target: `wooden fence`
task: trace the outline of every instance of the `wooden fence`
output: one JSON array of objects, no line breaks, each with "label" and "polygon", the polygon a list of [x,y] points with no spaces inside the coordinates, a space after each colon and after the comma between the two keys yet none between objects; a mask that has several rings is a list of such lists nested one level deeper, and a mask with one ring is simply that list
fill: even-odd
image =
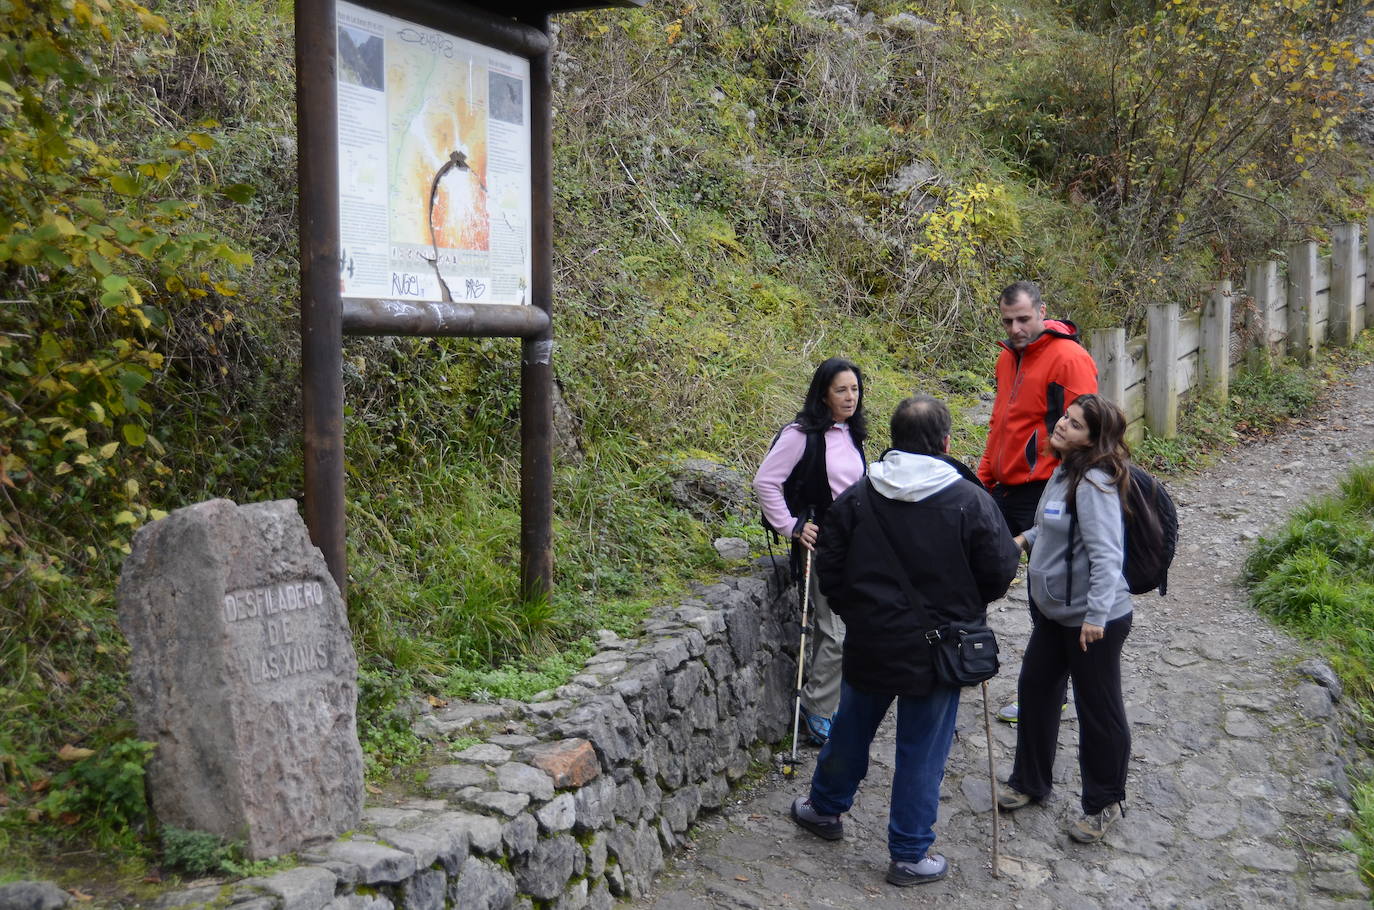
[{"label": "wooden fence", "polygon": [[1291,244],[1286,262],[1268,261],[1247,264],[1243,288],[1235,289],[1230,280],[1215,283],[1199,311],[1181,316],[1179,303],[1150,304],[1145,335],[1127,339],[1124,327],[1092,331],[1088,346],[1098,366],[1100,392],[1121,406],[1130,422],[1129,439],[1138,442],[1147,426],[1155,435],[1169,439],[1177,435],[1179,400],[1188,391],[1220,401],[1228,399],[1231,368],[1244,361],[1254,365],[1266,358],[1290,355],[1310,364],[1322,344],[1350,345],[1365,327],[1374,305],[1374,218],[1370,216],[1363,246],[1359,223],[1342,224],[1333,230],[1330,254],[1322,255],[1315,240]]}]

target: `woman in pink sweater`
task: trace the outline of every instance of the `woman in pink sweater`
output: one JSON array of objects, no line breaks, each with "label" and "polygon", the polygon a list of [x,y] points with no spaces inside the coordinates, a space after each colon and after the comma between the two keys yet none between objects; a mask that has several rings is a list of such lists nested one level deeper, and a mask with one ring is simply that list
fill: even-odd
[{"label": "woman in pink sweater", "polygon": [[[863,407],[863,378],[858,366],[842,358],[828,358],[815,371],[803,405],[792,423],[782,429],[754,477],[754,487],[767,522],[782,536],[792,539],[794,570],[801,565],[801,552],[813,550],[823,527],[825,514],[836,497],[865,474],[866,463],[862,447],[867,431]],[[813,614],[807,677],[801,693],[802,715],[809,739],[818,746],[825,743],[839,699],[844,624],[830,609],[813,572],[808,592]]]}]

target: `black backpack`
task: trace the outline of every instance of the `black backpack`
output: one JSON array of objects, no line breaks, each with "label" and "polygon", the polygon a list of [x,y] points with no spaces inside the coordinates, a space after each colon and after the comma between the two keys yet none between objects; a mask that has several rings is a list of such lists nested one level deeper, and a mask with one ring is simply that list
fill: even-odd
[{"label": "black backpack", "polygon": [[1167,573],[1175,554],[1178,537],[1178,520],[1175,504],[1163,484],[1138,465],[1131,464],[1127,499],[1131,515],[1126,520],[1125,557],[1123,572],[1131,594],[1144,594],[1157,588],[1161,597],[1167,594]]},{"label": "black backpack", "polygon": [[[806,433],[806,445],[802,457],[784,483],[784,499],[788,500],[790,495],[795,495],[795,485],[799,476],[804,473],[803,465],[811,463],[818,456],[823,456],[822,433]],[[770,523],[760,507],[758,514],[759,522],[765,532],[765,540],[778,582],[781,587],[782,581],[777,562],[773,555],[773,544],[782,542],[783,538]],[[794,540],[789,540],[789,566],[793,578],[799,578],[802,573],[801,546]],[[775,446],[783,431],[795,422],[791,422],[778,429],[768,447],[769,452]],[[813,511],[807,508],[805,514],[809,519]]]},{"label": "black backpack", "polygon": [[[798,474],[803,463],[808,463],[816,457],[818,451],[820,436],[814,433],[807,433],[806,438],[806,445],[802,457],[783,485],[788,486]],[[766,539],[770,545],[770,553],[772,542],[782,541],[782,536],[773,528],[760,508],[758,514],[759,521],[766,534]],[[781,427],[774,435],[768,447],[767,452],[771,452],[776,445],[782,433],[788,426],[792,426],[794,422],[789,422]],[[784,489],[784,499],[786,500],[790,489]]]},{"label": "black backpack", "polygon": [[[1158,589],[1160,596],[1167,595],[1167,573],[1175,554],[1178,536],[1178,521],[1176,507],[1169,493],[1162,483],[1138,465],[1131,463],[1129,467],[1130,477],[1126,497],[1130,515],[1125,517],[1125,547],[1123,571],[1130,593],[1137,595]],[[1066,599],[1071,599],[1072,585],[1072,549],[1070,545],[1066,557],[1068,576]],[[1069,534],[1071,541],[1076,514],[1071,508]]]}]

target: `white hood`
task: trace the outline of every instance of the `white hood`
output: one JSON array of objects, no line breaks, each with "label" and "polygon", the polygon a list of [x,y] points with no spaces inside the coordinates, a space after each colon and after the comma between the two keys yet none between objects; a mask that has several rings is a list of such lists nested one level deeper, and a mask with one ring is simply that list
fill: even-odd
[{"label": "white hood", "polygon": [[961,476],[954,468],[938,458],[895,450],[885,454],[882,460],[871,464],[869,471],[870,481],[877,492],[889,499],[916,502],[927,498],[959,480]]}]

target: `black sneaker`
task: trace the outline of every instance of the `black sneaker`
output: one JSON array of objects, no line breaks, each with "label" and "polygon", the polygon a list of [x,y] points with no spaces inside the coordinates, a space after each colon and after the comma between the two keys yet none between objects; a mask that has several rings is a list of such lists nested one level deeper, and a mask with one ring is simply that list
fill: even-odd
[{"label": "black sneaker", "polygon": [[822,815],[813,808],[808,797],[799,795],[791,806],[791,817],[801,827],[823,839],[836,840],[843,838],[843,824],[840,816]]},{"label": "black sneaker", "polygon": [[944,878],[948,874],[949,865],[945,857],[939,854],[928,853],[923,859],[915,863],[904,861],[891,861],[886,877],[887,882],[899,887],[928,883]]}]

